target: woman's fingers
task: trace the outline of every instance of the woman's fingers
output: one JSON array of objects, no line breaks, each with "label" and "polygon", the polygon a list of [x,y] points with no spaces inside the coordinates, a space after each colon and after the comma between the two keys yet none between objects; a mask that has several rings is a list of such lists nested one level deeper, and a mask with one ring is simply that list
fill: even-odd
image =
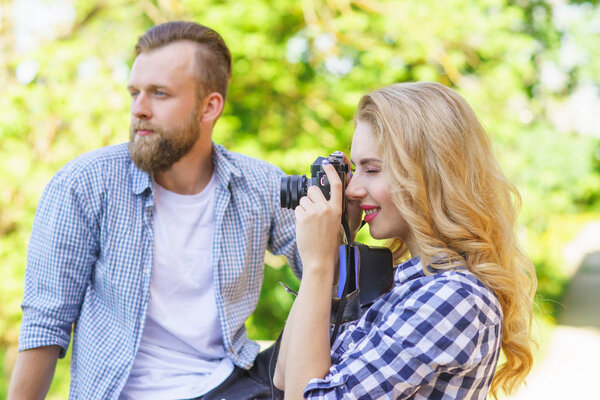
[{"label": "woman's fingers", "polygon": [[337,172],[333,166],[329,164],[324,164],[323,167],[330,185],[330,200],[326,199],[321,189],[316,186],[310,186],[307,191],[307,195],[301,198],[296,209],[296,216],[301,218],[304,217],[321,217],[328,218],[325,214],[341,219],[342,199],[342,183]]},{"label": "woman's fingers", "polygon": [[323,164],[323,168],[329,182],[330,188],[330,198],[329,202],[335,205],[339,204],[341,210],[342,192],[342,183],[338,174],[334,167],[330,164]]}]

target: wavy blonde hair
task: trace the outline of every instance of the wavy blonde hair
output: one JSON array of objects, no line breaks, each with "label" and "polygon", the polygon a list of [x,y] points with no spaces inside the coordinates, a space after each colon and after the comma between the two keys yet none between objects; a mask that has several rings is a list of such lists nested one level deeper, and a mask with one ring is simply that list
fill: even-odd
[{"label": "wavy blonde hair", "polygon": [[[506,358],[493,377],[490,393],[496,399],[500,388],[509,395],[523,382],[533,364],[531,330],[533,298],[537,284],[534,266],[518,247],[515,229],[521,198],[515,186],[506,178],[492,153],[490,140],[468,103],[453,90],[437,83],[418,82],[391,85],[364,96],[359,104],[356,119],[371,126],[388,177],[391,197],[408,223],[412,239],[420,249],[423,265],[428,265],[432,258],[446,260],[442,266],[436,260],[436,268],[449,269],[463,264],[497,295],[503,312],[502,350]],[[408,248],[401,239],[392,239],[390,245],[397,261],[408,256]]]}]

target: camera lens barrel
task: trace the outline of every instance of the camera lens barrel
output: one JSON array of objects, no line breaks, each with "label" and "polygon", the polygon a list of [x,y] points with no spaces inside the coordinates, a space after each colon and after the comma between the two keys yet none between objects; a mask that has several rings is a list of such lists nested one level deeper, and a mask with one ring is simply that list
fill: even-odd
[{"label": "camera lens barrel", "polygon": [[[295,209],[299,204],[300,199],[307,195],[308,187],[312,185],[317,186],[323,193],[326,199],[330,199],[330,186],[322,165],[326,158],[336,170],[342,182],[345,182],[345,177],[349,170],[348,165],[344,163],[343,153],[339,152],[334,152],[328,158],[318,157],[311,166],[311,178],[309,179],[304,175],[292,175],[281,178],[280,193],[280,203],[282,208]],[[342,202],[343,212],[346,206],[345,197],[343,197]]]},{"label": "camera lens barrel", "polygon": [[295,209],[298,205],[301,198],[306,196],[308,183],[305,175],[300,176],[298,175],[292,175],[281,178],[280,195],[281,208]]}]

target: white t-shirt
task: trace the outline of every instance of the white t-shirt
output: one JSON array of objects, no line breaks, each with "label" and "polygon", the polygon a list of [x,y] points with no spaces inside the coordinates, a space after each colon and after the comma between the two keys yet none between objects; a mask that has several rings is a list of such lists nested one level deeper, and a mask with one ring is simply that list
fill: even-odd
[{"label": "white t-shirt", "polygon": [[226,355],[222,339],[222,333],[218,318],[213,282],[212,257],[215,205],[215,175],[203,191],[195,195],[180,195],[169,191],[154,182],[155,207],[154,212],[154,262],[151,282],[149,306],[140,346],[130,375],[121,395],[121,399],[182,399],[200,396],[217,386],[227,378],[235,367]]}]

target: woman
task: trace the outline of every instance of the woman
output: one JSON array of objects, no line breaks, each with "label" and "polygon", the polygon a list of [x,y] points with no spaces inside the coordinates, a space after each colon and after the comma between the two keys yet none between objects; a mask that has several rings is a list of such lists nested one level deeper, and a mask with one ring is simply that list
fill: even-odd
[{"label": "woman", "polygon": [[[501,390],[511,394],[522,382],[532,366],[530,327],[536,280],[532,264],[521,252],[516,243],[515,226],[520,197],[515,187],[506,179],[491,152],[489,139],[470,107],[455,91],[436,83],[421,82],[392,85],[364,96],[359,105],[351,152],[355,171],[346,189],[350,220],[362,211],[373,238],[388,239],[396,261],[407,260],[394,268],[395,285],[391,291],[378,299],[358,321],[350,326],[329,346],[331,288],[333,284],[338,230],[330,228],[340,222],[342,185],[331,165],[323,165],[331,184],[331,198],[328,202],[318,189],[311,187],[295,211],[297,219],[297,241],[304,268],[300,290],[285,327],[274,380],[276,386],[285,391],[286,398],[337,398],[485,399],[489,390],[494,397]],[[506,360],[496,369],[501,348]]]}]

